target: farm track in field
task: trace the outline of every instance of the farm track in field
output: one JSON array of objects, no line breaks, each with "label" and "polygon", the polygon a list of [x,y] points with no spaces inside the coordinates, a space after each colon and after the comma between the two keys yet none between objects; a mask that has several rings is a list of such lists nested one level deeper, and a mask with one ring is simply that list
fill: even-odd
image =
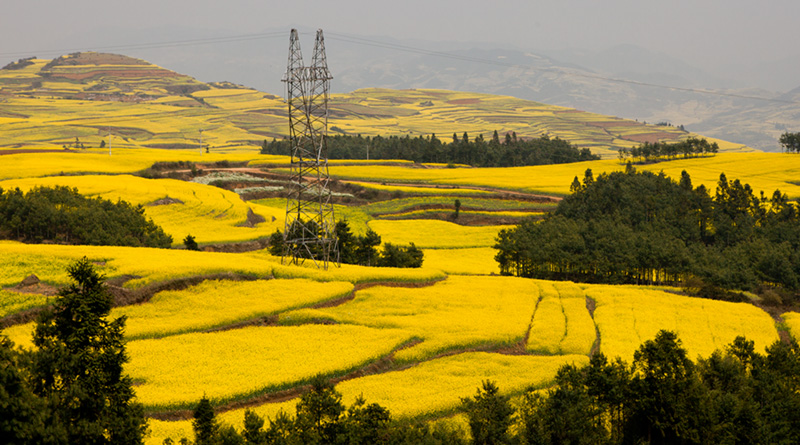
[{"label": "farm track in field", "polygon": [[412,183],[381,182],[360,180],[359,181],[339,180],[343,183],[361,183],[377,185],[412,187],[438,189],[452,190],[456,189],[486,191],[486,192],[495,193],[500,196],[507,196],[515,199],[548,202],[560,202],[563,198],[559,196],[549,195],[534,194],[498,188],[479,186],[457,186],[439,185]]},{"label": "farm track in field", "polygon": [[[524,192],[484,186],[473,186],[411,183],[366,181],[362,180],[356,181],[342,179],[338,181],[344,184],[351,184],[363,183],[367,184],[409,187],[426,188],[434,190],[438,189],[449,190],[471,190],[484,191],[497,194],[499,198],[510,198],[528,201],[559,203],[564,197],[552,195],[535,194]],[[231,172],[248,174],[258,177],[288,179],[288,175],[272,173],[261,168],[249,167],[231,167],[227,168],[215,167],[209,167],[199,166],[204,172]],[[191,171],[187,169],[177,169],[175,170],[165,170],[161,172],[166,174],[172,172],[180,174],[189,174]],[[288,165],[278,165],[274,166],[284,168]],[[401,164],[401,166],[407,166],[407,164]],[[377,164],[383,166],[388,164]]]}]

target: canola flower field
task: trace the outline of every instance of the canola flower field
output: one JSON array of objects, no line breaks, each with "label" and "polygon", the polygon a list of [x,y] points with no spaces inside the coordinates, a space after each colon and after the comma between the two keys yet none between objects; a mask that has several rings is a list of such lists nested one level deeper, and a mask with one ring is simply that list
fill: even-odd
[{"label": "canola flower field", "polygon": [[[397,417],[435,420],[457,414],[460,398],[472,395],[483,378],[492,377],[506,394],[515,395],[528,385],[547,387],[561,363],[586,363],[592,350],[630,360],[636,347],[662,329],[676,330],[692,356],[705,355],[744,334],[762,349],[779,337],[774,320],[755,306],[694,299],[655,289],[585,285],[499,277],[492,247],[499,226],[464,226],[448,221],[425,219],[390,220],[386,218],[431,206],[447,207],[457,196],[464,208],[480,208],[485,213],[536,212],[556,205],[496,198],[479,192],[465,196],[450,193],[460,180],[452,176],[441,179],[445,193],[418,194],[413,182],[436,183],[441,174],[491,175],[490,169],[427,169],[419,178],[391,177],[389,171],[418,174],[412,169],[377,164],[369,170],[410,186],[382,192],[408,193],[402,197],[358,205],[336,204],[336,215],[347,218],[357,235],[373,228],[387,242],[402,244],[413,242],[425,249],[425,263],[421,269],[394,269],[344,265],[320,271],[312,263],[290,267],[263,250],[239,253],[97,246],[30,245],[0,240],[0,316],[5,317],[46,305],[53,297],[21,293],[12,288],[32,273],[53,289],[67,284],[66,266],[86,255],[102,273],[131,292],[152,292],[143,304],[113,308],[112,317],[126,315],[130,358],[126,371],[135,379],[137,395],[150,414],[190,408],[200,395],[209,395],[224,421],[241,428],[243,409],[228,409],[229,404],[300,387],[318,372],[345,379],[336,386],[348,402],[362,393],[368,401],[384,404]],[[92,155],[103,162],[86,162],[71,172],[104,173],[62,177],[53,167],[5,177],[0,187],[26,189],[38,185],[67,185],[89,195],[143,204],[146,215],[169,230],[178,246],[187,232],[208,243],[261,239],[281,226],[285,202],[278,197],[245,202],[236,194],[207,184],[166,179],[147,179],[129,174],[147,167],[161,151],[152,149],[128,155],[46,153],[64,158]],[[764,170],[755,186],[778,185],[792,196],[791,178],[767,172],[762,157],[783,155],[720,154],[716,157],[656,164],[667,173],[683,162],[696,180],[714,182],[714,171],[738,157]],[[192,436],[189,420],[151,420],[149,443]],[[551,167],[550,180],[568,182],[588,167],[596,173],[621,168],[616,162],[598,161],[581,165]],[[10,324],[1,331],[21,347],[31,348],[32,323]],[[258,404],[254,410],[267,417],[294,412],[295,397],[282,402]],[[530,189],[540,193],[548,176],[530,177],[521,173],[512,189],[525,190],[526,181],[540,181]],[[200,162],[198,152],[164,151],[165,160]],[[172,290],[158,291],[161,284],[203,276],[211,279]],[[246,219],[248,210],[269,218],[252,228],[236,226]],[[516,169],[508,169],[482,186],[500,189]],[[785,325],[795,337],[799,316],[785,314]],[[157,206],[147,205],[165,198],[181,201]],[[358,378],[353,373],[372,365],[372,372]],[[247,162],[247,156],[232,155],[229,162]],[[219,274],[230,274],[248,279],[234,282]],[[126,161],[138,159],[139,165],[125,167]],[[277,158],[277,172],[287,160]],[[14,161],[22,173],[26,162]],[[27,153],[3,158],[34,157]],[[332,170],[366,167],[342,166]]]},{"label": "canola flower field", "polygon": [[[800,339],[800,313],[785,313],[781,324],[755,305],[688,298],[668,289],[552,282],[500,276],[492,246],[502,224],[470,225],[429,218],[461,201],[463,215],[480,218],[537,216],[556,207],[530,195],[566,196],[573,178],[591,168],[595,175],[626,168],[615,159],[617,148],[634,146],[634,139],[665,128],[631,124],[619,119],[506,97],[434,90],[362,90],[332,97],[330,124],[352,135],[436,134],[445,142],[453,132],[486,135],[513,130],[521,137],[557,136],[601,154],[607,159],[583,163],[501,169],[420,165],[407,161],[337,161],[329,163],[332,176],[388,198],[372,201],[350,195],[336,201],[335,212],[360,236],[371,228],[386,242],[423,247],[426,261],[418,270],[343,265],[322,271],[312,264],[286,265],[263,249],[229,254],[214,249],[262,240],[284,227],[285,200],[265,188],[260,199],[245,201],[237,193],[213,185],[213,177],[200,173],[195,181],[150,179],[141,173],[156,163],[193,163],[203,171],[224,160],[249,174],[278,175],[287,171],[290,158],[257,154],[261,141],[286,135],[285,105],[280,98],[231,84],[204,84],[186,76],[160,77],[152,74],[162,68],[121,56],[104,64],[105,56],[86,52],[71,64],[58,65],[40,89],[20,90],[22,84],[39,80],[47,61],[36,59],[20,70],[0,70],[0,91],[5,94],[0,120],[0,189],[66,185],[90,196],[141,204],[145,214],[173,236],[173,249],[37,244],[0,241],[0,327],[19,347],[32,348],[30,315],[53,300],[46,295],[69,283],[65,268],[86,255],[119,294],[138,296],[135,304],[115,306],[110,317],[125,316],[129,374],[148,415],[164,414],[177,420],[150,420],[150,444],[192,436],[191,422],[179,414],[207,394],[222,420],[242,429],[244,411],[235,404],[250,403],[258,414],[272,419],[281,411],[292,414],[303,385],[318,373],[341,380],[335,385],[349,405],[360,395],[389,409],[396,418],[440,421],[456,417],[461,398],[473,395],[483,380],[493,379],[504,394],[515,396],[528,387],[547,388],[562,364],[586,364],[594,351],[631,361],[634,349],[661,329],[675,330],[692,358],[707,355],[743,334],[761,351],[778,338],[778,326]],[[748,152],[748,148],[720,141],[720,155],[636,166],[678,178],[685,169],[695,183],[714,189],[721,172],[769,195],[777,188],[793,199],[800,197],[800,156]],[[103,91],[88,91],[116,72],[128,73],[117,86]],[[186,234],[192,234],[206,251],[188,251],[181,245]],[[32,273],[41,280],[40,288],[23,290],[17,285]],[[149,99],[139,100],[128,88],[134,84]],[[188,88],[184,96],[171,92],[176,85]],[[98,148],[111,132],[111,148]],[[688,136],[675,130],[665,140]],[[86,149],[71,147],[77,136]],[[264,402],[279,393],[280,402]]]}]

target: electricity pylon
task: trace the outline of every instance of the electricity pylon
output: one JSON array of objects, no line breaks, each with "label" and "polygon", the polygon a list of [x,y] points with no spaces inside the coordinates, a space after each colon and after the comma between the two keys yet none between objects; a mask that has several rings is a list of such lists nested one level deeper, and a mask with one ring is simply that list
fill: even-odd
[{"label": "electricity pylon", "polygon": [[338,265],[339,259],[337,242],[334,229],[335,225],[334,213],[329,186],[329,177],[326,142],[330,75],[327,65],[322,29],[317,31],[312,64],[309,68],[304,66],[297,31],[292,28],[290,38],[290,45],[287,70],[283,79],[287,87],[287,100],[289,112],[289,129],[292,154],[291,161],[291,178],[287,202],[284,235],[285,247],[283,261],[298,264],[309,258],[319,267],[327,268],[330,260]]}]

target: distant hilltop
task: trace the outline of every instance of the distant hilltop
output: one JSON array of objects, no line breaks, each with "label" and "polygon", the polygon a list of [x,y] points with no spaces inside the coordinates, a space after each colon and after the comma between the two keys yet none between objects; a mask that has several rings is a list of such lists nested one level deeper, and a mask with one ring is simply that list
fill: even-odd
[{"label": "distant hilltop", "polygon": [[[288,135],[286,105],[281,97],[229,82],[205,83],[139,59],[116,54],[79,52],[49,60],[28,58],[6,65],[0,72],[0,147],[98,147],[110,136],[116,147],[195,148],[202,144],[206,149],[225,150],[257,149],[265,139],[282,138]],[[329,105],[329,134],[425,136],[435,134],[445,142],[454,134],[489,137],[496,131],[501,134],[512,133],[521,138],[557,137],[607,158],[616,157],[620,148],[630,148],[645,142],[676,142],[697,135],[664,123],[645,123],[504,96],[430,89],[399,90],[366,88],[346,94],[332,95]],[[714,139],[723,151],[754,151],[747,146]]]}]

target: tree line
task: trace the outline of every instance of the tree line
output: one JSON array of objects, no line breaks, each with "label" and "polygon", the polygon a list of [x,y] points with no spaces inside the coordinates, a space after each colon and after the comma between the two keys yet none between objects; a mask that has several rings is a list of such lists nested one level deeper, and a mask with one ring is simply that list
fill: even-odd
[{"label": "tree line", "polygon": [[[339,256],[338,260],[342,263],[366,266],[407,268],[418,268],[422,266],[424,258],[424,252],[412,243],[405,245],[397,245],[389,243],[384,243],[382,251],[377,250],[382,242],[381,236],[369,228],[364,235],[354,235],[351,230],[346,220],[338,220],[335,225],[334,232]],[[283,232],[277,230],[270,237],[268,250],[272,255],[283,256],[286,251],[285,237]]]},{"label": "tree line", "polygon": [[[566,163],[601,159],[587,148],[580,149],[557,137],[552,139],[545,135],[539,138],[528,139],[518,138],[514,132],[507,133],[502,140],[495,130],[490,140],[485,140],[482,134],[471,139],[466,131],[460,138],[455,132],[450,143],[445,143],[434,135],[413,137],[409,136],[369,137],[342,135],[328,136],[326,140],[329,159],[408,160],[419,163],[463,164],[479,167],[507,167]],[[280,140],[274,139],[270,142],[263,141],[261,153],[266,154],[291,156],[291,142],[287,139]]]},{"label": "tree line", "polygon": [[510,229],[501,230],[496,240],[496,257],[502,273],[534,278],[602,283],[661,284],[676,285],[694,283],[702,290],[714,293],[717,288],[759,291],[768,290],[796,292],[800,284],[800,208],[777,189],[769,198],[762,193],[756,196],[750,186],[721,174],[714,196],[702,185],[693,188],[689,174],[684,171],[677,183],[662,173],[639,172],[629,165],[625,171],[602,174],[596,179],[588,169],[582,183],[575,177],[571,187],[572,194],[561,201],[555,211],[540,222],[527,220]]},{"label": "tree line", "polygon": [[568,364],[559,370],[554,386],[545,393],[529,392],[524,395],[519,411],[520,433],[529,444],[795,444],[800,425],[800,349],[796,343],[775,342],[762,354],[755,351],[753,342],[740,336],[724,349],[693,362],[674,332],[660,331],[653,340],[645,341],[635,353],[631,366],[619,359],[609,360],[602,354],[594,355],[583,369]]},{"label": "tree line", "polygon": [[627,161],[637,164],[643,164],[675,159],[681,155],[685,158],[703,156],[714,156],[720,148],[716,142],[710,143],[704,138],[689,137],[686,140],[674,143],[668,143],[660,142],[650,143],[646,142],[630,149],[620,148],[618,152],[620,161],[623,162]]},{"label": "tree line", "polygon": [[115,203],[101,198],[89,198],[80,194],[77,189],[63,186],[47,187],[37,186],[24,193],[18,188],[7,190],[0,189],[0,238],[17,240],[30,243],[51,242],[73,244],[134,246],[169,248],[173,239],[151,220],[144,217],[144,208],[140,205],[134,206],[125,201],[119,200]]}]

